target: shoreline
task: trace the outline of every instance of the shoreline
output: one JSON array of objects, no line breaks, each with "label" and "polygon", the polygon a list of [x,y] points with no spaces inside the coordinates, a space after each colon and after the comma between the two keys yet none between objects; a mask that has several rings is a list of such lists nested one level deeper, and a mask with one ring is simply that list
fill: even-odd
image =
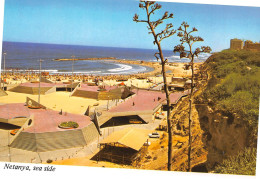
[{"label": "shoreline", "polygon": [[[54,73],[56,74],[47,73],[49,74],[42,76],[46,78],[54,80],[55,79],[62,79],[67,81],[70,80],[76,81],[80,81],[84,78],[85,79],[93,79],[116,80],[123,80],[135,78],[138,79],[145,79],[149,77],[162,77],[161,72],[162,71],[161,67],[160,62],[145,61],[137,60],[131,60],[119,59],[115,60],[114,59],[110,59],[105,61],[115,62],[121,64],[129,64],[142,66],[151,68],[152,70],[151,71],[147,71],[130,74],[88,74],[80,73],[82,74],[77,73],[72,76],[71,72],[67,73]],[[15,69],[12,71],[8,70],[8,71],[5,78],[6,79],[10,82],[11,81],[21,81],[21,83],[24,81],[36,81],[39,77],[39,70],[23,70],[23,72],[19,71],[15,71]],[[186,64],[189,64],[185,62],[171,62],[166,64],[165,69],[167,78],[168,77],[190,77],[191,75],[191,70],[186,70],[184,69]],[[196,62],[195,65],[195,70],[199,68],[199,66],[203,64],[205,62]],[[2,76],[4,76],[3,73],[2,71]]]},{"label": "shoreline", "polygon": [[61,58],[57,59],[52,60],[54,61],[73,61],[88,60],[107,60],[105,59],[110,60],[115,60],[118,58],[114,57],[98,57],[94,58],[89,58],[75,59],[59,59]]}]

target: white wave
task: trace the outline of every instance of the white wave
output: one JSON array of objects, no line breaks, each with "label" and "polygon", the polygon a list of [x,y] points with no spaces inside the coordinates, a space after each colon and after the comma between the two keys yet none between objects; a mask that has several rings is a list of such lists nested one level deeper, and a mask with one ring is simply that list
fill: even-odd
[{"label": "white wave", "polygon": [[127,71],[132,69],[132,66],[127,65],[123,64],[115,64],[120,67],[118,68],[116,68],[108,70],[110,72],[118,72]]},{"label": "white wave", "polygon": [[[30,70],[26,69],[16,69],[18,70],[14,69],[7,69],[9,70],[4,70],[6,71],[13,72],[11,71],[20,72],[29,72],[27,71],[32,72],[39,72],[39,70],[32,70],[28,69]],[[47,72],[54,73],[58,72],[58,70],[40,70],[43,72]]]},{"label": "white wave", "polygon": [[205,60],[209,58],[212,54],[208,53],[203,53],[199,54],[199,57],[197,58],[201,59],[205,59]]},{"label": "white wave", "polygon": [[[77,72],[73,72],[73,74],[92,74],[101,73],[101,71],[75,71]],[[54,72],[52,73],[59,74],[72,74],[72,72]]]},{"label": "white wave", "polygon": [[[186,61],[190,59],[188,58],[180,58],[180,56],[178,55],[173,55],[169,57],[164,58],[167,59],[171,62]],[[208,59],[211,55],[210,53],[202,53],[197,56],[199,57],[195,57],[194,60],[200,60],[204,61]]]}]

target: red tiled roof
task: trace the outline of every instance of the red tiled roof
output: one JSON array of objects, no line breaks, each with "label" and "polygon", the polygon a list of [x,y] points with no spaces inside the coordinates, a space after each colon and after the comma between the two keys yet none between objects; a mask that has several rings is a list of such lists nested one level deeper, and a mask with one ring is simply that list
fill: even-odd
[{"label": "red tiled roof", "polygon": [[5,119],[11,119],[17,117],[26,116],[24,117],[29,117],[30,115],[29,110],[25,105],[24,103],[12,103],[14,104],[10,104],[0,105],[0,118]]},{"label": "red tiled roof", "polygon": [[75,114],[68,113],[60,115],[58,111],[54,111],[49,109],[45,110],[46,109],[30,109],[22,103],[17,103],[19,104],[10,104],[0,105],[0,118],[9,119],[19,116],[24,116],[28,117],[32,115],[34,115],[34,125],[31,127],[24,130],[26,132],[37,133],[50,132],[63,131],[65,130],[58,127],[58,126],[61,122],[65,122],[72,121],[77,122],[80,126],[76,129],[80,129],[90,124],[91,122],[91,118],[87,116]]},{"label": "red tiled roof", "polygon": [[[82,84],[80,88],[77,89],[79,90],[86,91],[99,92],[99,88],[100,90],[99,86],[89,86],[86,84]],[[109,91],[118,87],[114,86],[105,86],[106,91]]]},{"label": "red tiled roof", "polygon": [[[39,87],[39,83],[23,83],[18,86],[32,87],[37,87],[38,88]],[[47,83],[41,82],[40,86],[43,87],[52,87],[56,85],[52,83]]]},{"label": "red tiled roof", "polygon": [[85,127],[91,123],[91,118],[87,116],[80,115],[68,113],[65,115],[64,111],[62,115],[60,115],[58,111],[39,109],[30,109],[30,113],[33,114],[34,114],[34,125],[30,128],[25,129],[25,132],[39,133],[48,132],[65,131],[57,126],[62,122],[66,122],[71,121],[77,122],[79,125],[78,129]]},{"label": "red tiled roof", "polygon": [[[108,111],[111,112],[119,112],[138,111],[142,111],[153,110],[159,105],[166,99],[166,97],[165,93],[155,91],[139,90],[134,90],[135,94],[136,93],[131,99],[131,97],[124,102],[118,105],[118,106],[113,107]],[[174,104],[181,98],[183,94],[182,92],[177,92],[179,93],[172,93],[170,96],[171,103]]]}]

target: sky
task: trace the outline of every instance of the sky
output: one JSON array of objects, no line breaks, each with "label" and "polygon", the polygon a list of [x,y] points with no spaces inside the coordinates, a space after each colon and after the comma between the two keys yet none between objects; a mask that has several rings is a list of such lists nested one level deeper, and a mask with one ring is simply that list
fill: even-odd
[{"label": "sky", "polygon": [[[36,0],[5,0],[3,41],[27,42],[80,45],[116,47],[153,49],[157,48],[153,43],[153,38],[151,34],[148,34],[147,25],[144,23],[137,23],[132,20],[135,13],[139,14],[140,19],[145,18],[143,10],[138,7],[139,1],[135,0]],[[166,23],[173,23],[175,30],[180,26],[183,21],[187,21],[190,26],[198,28],[198,32],[193,34],[203,37],[204,42],[196,44],[199,46],[203,45],[211,47],[213,51],[218,51],[229,48],[230,39],[237,38],[259,42],[260,40],[260,35],[259,31],[260,27],[260,7],[249,7],[214,5],[192,4],[188,4],[168,2],[157,2],[162,5],[162,9],[158,10],[153,16],[154,19],[161,17],[165,11],[174,14],[174,18],[166,21],[157,30],[157,32],[164,28]],[[174,46],[180,43],[176,34],[174,36],[164,40],[162,44],[163,49],[168,50],[172,50]]]}]

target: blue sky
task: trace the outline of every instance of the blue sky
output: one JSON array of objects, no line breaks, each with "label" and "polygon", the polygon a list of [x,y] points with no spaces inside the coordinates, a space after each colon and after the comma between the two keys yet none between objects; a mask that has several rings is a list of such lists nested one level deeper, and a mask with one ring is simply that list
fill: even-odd
[{"label": "blue sky", "polygon": [[[133,23],[132,19],[135,13],[139,14],[142,19],[143,12],[138,6],[139,2],[135,0],[42,0],[5,0],[4,27],[3,41],[33,42],[42,43],[66,44],[119,47],[142,48],[153,49],[157,47],[152,44],[153,36],[149,35],[145,23]],[[176,30],[183,21],[187,21],[192,27],[194,26],[200,31],[196,34],[204,38],[204,43],[199,45],[209,45],[214,51],[218,51],[228,48],[230,39],[235,37],[243,39],[247,39],[260,42],[260,7],[254,7],[225,6],[215,5],[189,4],[166,2],[158,2],[162,5],[162,9],[155,14],[155,18],[161,17],[164,12],[167,11],[174,13],[174,19],[168,20],[166,23],[172,22]],[[179,43],[179,39],[176,35],[162,42],[163,48],[170,50]]]}]

